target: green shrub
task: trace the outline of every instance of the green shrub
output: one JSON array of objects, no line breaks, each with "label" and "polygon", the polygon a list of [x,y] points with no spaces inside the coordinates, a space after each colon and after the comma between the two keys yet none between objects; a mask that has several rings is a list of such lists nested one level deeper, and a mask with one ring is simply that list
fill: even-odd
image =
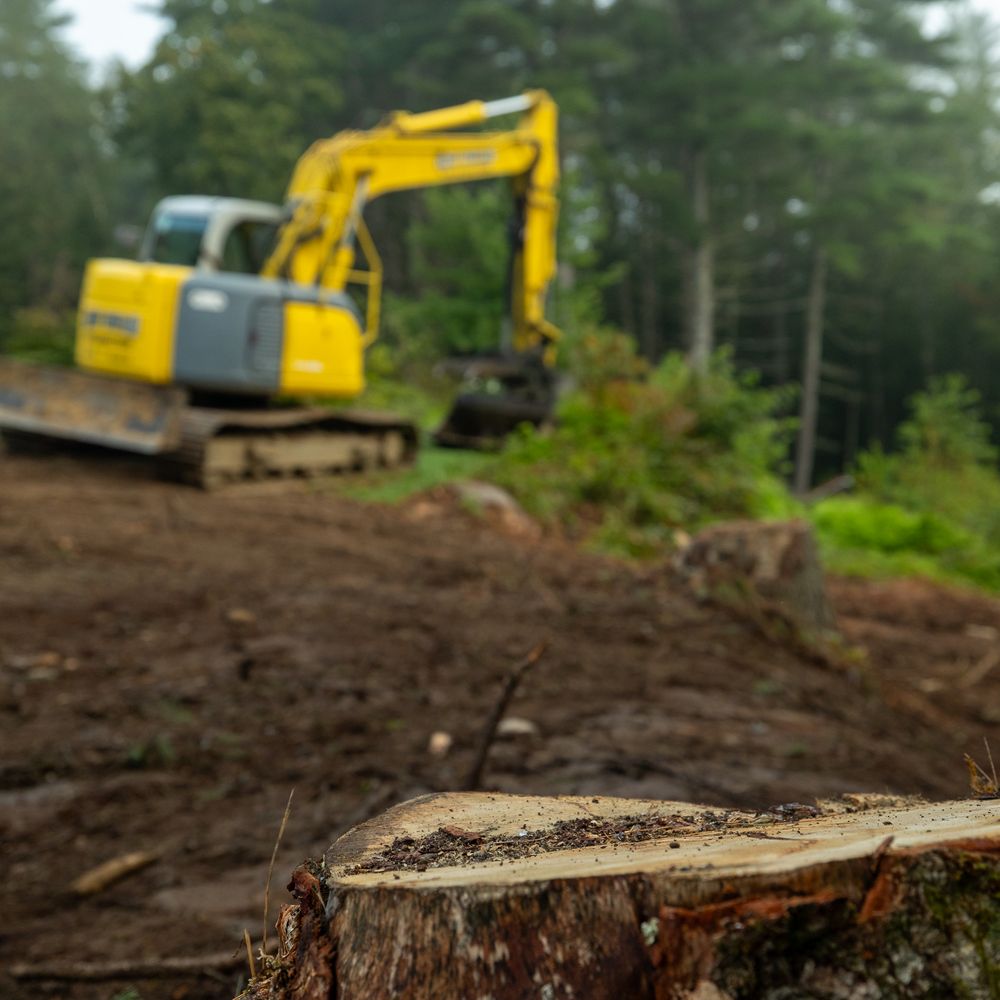
[{"label": "green shrub", "polygon": [[846,548],[855,548],[884,553],[910,552],[933,555],[943,553],[968,544],[973,536],[931,513],[910,510],[894,504],[883,504],[871,499],[862,497],[834,497],[817,504],[812,513],[812,520],[817,529],[828,542]]},{"label": "green shrub", "polygon": [[917,575],[1000,590],[1000,477],[996,469],[997,451],[991,443],[989,428],[981,416],[979,396],[957,375],[932,380],[927,390],[910,400],[910,416],[897,431],[898,451],[888,454],[877,448],[860,456],[857,469],[858,497],[832,498],[817,505],[811,512],[830,569],[864,575]]},{"label": "green shrub", "polygon": [[567,348],[578,388],[560,404],[557,428],[542,432],[525,429],[510,442],[493,477],[513,492],[532,514],[590,536],[601,547],[634,555],[655,554],[671,544],[677,528],[690,530],[712,519],[746,516],[777,516],[794,508],[778,476],[792,429],[791,422],[778,416],[787,394],[760,389],[750,377],[737,375],[725,353],[715,357],[708,372],[697,376],[680,356],[672,355],[650,372],[635,354],[633,342],[622,334],[591,330]]}]

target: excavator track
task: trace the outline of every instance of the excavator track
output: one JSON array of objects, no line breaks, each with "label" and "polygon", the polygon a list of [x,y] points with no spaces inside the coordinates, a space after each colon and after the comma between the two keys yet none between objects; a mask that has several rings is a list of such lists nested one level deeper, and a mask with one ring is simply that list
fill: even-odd
[{"label": "excavator track", "polygon": [[240,482],[313,477],[396,467],[411,463],[416,453],[418,440],[415,425],[389,414],[360,410],[342,411],[318,408],[237,410],[189,407],[182,413],[180,444],[176,450],[159,457],[160,468],[165,477],[205,489],[215,489]]}]

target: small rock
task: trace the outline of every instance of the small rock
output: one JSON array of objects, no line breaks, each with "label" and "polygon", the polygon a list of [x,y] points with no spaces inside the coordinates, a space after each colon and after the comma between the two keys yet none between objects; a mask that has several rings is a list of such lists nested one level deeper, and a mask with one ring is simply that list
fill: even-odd
[{"label": "small rock", "polygon": [[77,544],[74,538],[70,536],[58,536],[55,541],[56,546],[62,553],[71,554],[75,552],[77,548]]},{"label": "small rock", "polygon": [[522,513],[520,506],[508,492],[491,483],[473,480],[454,483],[454,490],[460,500],[485,509],[504,510]]},{"label": "small rock", "polygon": [[39,681],[43,682],[55,680],[60,676],[58,670],[47,668],[36,668],[29,671],[27,677],[29,681]]},{"label": "small rock", "polygon": [[505,532],[511,535],[529,540],[538,540],[541,536],[541,529],[527,514],[512,495],[492,483],[471,480],[453,484],[452,489],[459,502],[484,513]]},{"label": "small rock", "polygon": [[453,738],[450,733],[443,731],[436,731],[430,735],[427,750],[432,756],[442,757],[446,755],[452,746]]},{"label": "small rock", "polygon": [[426,499],[414,502],[409,508],[406,514],[408,520],[417,522],[424,521],[438,515],[442,515],[444,511],[441,504],[432,502]]},{"label": "small rock", "polygon": [[980,639],[986,641],[993,641],[997,639],[1000,634],[996,628],[992,626],[971,623],[966,625],[964,630],[965,634],[971,638]]},{"label": "small rock", "polygon": [[497,736],[501,738],[514,738],[522,736],[533,736],[539,734],[539,727],[533,722],[523,718],[511,716],[503,718],[497,726]]},{"label": "small rock", "polygon": [[254,613],[244,608],[234,608],[227,610],[225,617],[228,622],[235,624],[246,625],[256,623],[256,617]]}]

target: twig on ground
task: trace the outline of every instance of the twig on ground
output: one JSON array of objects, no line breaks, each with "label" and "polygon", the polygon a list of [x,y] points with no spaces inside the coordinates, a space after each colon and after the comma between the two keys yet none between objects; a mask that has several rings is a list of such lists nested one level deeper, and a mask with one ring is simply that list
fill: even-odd
[{"label": "twig on ground", "polygon": [[238,953],[227,952],[190,958],[165,958],[142,961],[94,962],[74,962],[43,964],[18,964],[10,967],[9,974],[16,980],[87,981],[105,981],[127,979],[181,978],[192,976],[210,975],[237,969],[242,963],[243,957]]},{"label": "twig on ground", "polygon": [[273,849],[270,861],[264,895],[262,942],[262,956],[267,956],[267,922],[269,907],[271,882],[277,854],[289,818],[294,792],[294,787],[290,793],[288,799]]},{"label": "twig on ground", "polygon": [[1000,791],[1000,783],[998,783],[996,768],[993,759],[988,739],[985,735],[983,739],[988,761],[991,769],[992,781],[994,789]]},{"label": "twig on ground", "polygon": [[245,928],[244,931],[244,940],[250,976],[251,980],[256,978],[256,969],[252,949],[252,944],[249,931]]},{"label": "twig on ground", "polygon": [[483,772],[490,749],[495,739],[498,726],[513,696],[524,677],[543,655],[548,645],[547,641],[542,641],[533,648],[522,661],[513,668],[508,675],[501,693],[483,730],[476,756],[463,786],[464,791],[475,791],[481,787]]},{"label": "twig on ground", "polygon": [[72,890],[79,896],[93,895],[102,891],[123,878],[146,867],[159,859],[161,853],[149,851],[134,851],[116,857],[86,872],[72,883]]}]

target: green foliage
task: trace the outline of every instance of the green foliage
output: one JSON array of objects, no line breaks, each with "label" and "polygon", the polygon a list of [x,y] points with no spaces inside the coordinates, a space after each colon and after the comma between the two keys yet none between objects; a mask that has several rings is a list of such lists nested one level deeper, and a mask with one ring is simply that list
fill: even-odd
[{"label": "green foliage", "polygon": [[115,84],[111,107],[116,138],[131,157],[153,163],[157,196],[187,193],[214,194],[279,200],[296,160],[311,142],[332,132],[342,109],[342,92],[337,83],[337,67],[345,52],[343,33],[296,9],[299,5],[252,0],[230,3],[207,0],[164,0],[162,13],[173,21],[148,64],[135,73],[122,72]]},{"label": "green foliage", "polygon": [[431,189],[425,193],[421,217],[410,226],[407,236],[411,281],[416,290],[410,297],[387,295],[385,314],[385,340],[397,353],[401,361],[496,350],[501,340],[501,328],[507,309],[506,280],[508,255],[507,225],[512,203],[505,185],[486,188]]},{"label": "green foliage", "polygon": [[75,314],[41,307],[19,309],[14,313],[13,320],[2,344],[3,352],[19,359],[38,363],[69,366],[73,363],[75,326]]},{"label": "green foliage", "polygon": [[444,418],[454,393],[454,387],[450,380],[438,374],[428,362],[420,360],[409,360],[384,342],[379,342],[368,350],[366,357],[366,389],[354,405],[364,409],[383,410],[395,413],[410,420],[425,431],[435,429]]},{"label": "green foliage", "polygon": [[126,766],[136,769],[152,769],[161,767],[168,768],[174,766],[177,760],[178,754],[169,735],[162,733],[157,734],[142,742],[129,746],[124,762]]},{"label": "green foliage", "polygon": [[881,501],[900,504],[908,509],[936,514],[995,544],[1000,544],[1000,477],[996,470],[996,450],[990,442],[990,429],[982,415],[979,395],[957,374],[931,380],[927,390],[915,395],[910,402],[911,416],[899,426],[897,436],[900,450],[887,456],[877,448],[861,456],[858,465],[858,488]]},{"label": "green foliage", "polygon": [[997,458],[997,449],[990,442],[991,427],[981,417],[981,395],[975,390],[969,388],[963,376],[953,374],[931,379],[928,391],[916,394],[911,401],[912,416],[899,427],[898,435],[904,460],[918,460],[938,467],[962,468],[971,465],[993,465]]},{"label": "green foliage", "polygon": [[828,542],[846,548],[858,548],[886,554],[909,552],[925,555],[940,555],[967,543],[970,536],[933,513],[912,511],[900,506],[858,497],[833,497],[818,504],[813,515],[814,524]]},{"label": "green foliage", "polygon": [[878,448],[860,456],[858,467],[859,497],[826,499],[812,510],[812,517],[832,569],[868,575],[919,575],[1000,590],[1000,476],[995,467],[996,451],[989,439],[989,428],[982,418],[979,398],[958,375],[931,380],[930,387],[910,400],[911,415],[898,429],[899,451],[887,455]]},{"label": "green foliage", "polygon": [[109,228],[106,165],[101,148],[95,102],[87,87],[82,65],[72,58],[58,33],[66,18],[54,10],[53,0],[4,0],[0,7],[0,233],[0,337],[9,332],[15,311],[31,306],[61,310],[74,304],[83,257],[103,245]]},{"label": "green foliage", "polygon": [[[745,516],[775,516],[789,512],[793,506],[778,478],[792,426],[778,414],[788,394],[760,389],[751,377],[737,375],[725,354],[715,356],[707,374],[699,378],[680,356],[672,355],[643,377],[632,341],[619,334],[595,331],[584,335],[574,349],[580,387],[560,404],[557,428],[542,432],[526,429],[509,445],[493,478],[511,490],[532,514],[589,535],[600,547],[637,555],[653,554],[671,546],[677,529],[691,530],[712,519]],[[600,377],[601,358],[607,360],[606,376]]]},{"label": "green foliage", "polygon": [[360,500],[383,503],[397,503],[413,495],[452,481],[488,476],[491,468],[495,463],[495,456],[484,453],[454,450],[427,446],[419,451],[414,465],[407,469],[377,473],[337,486],[340,492]]}]

